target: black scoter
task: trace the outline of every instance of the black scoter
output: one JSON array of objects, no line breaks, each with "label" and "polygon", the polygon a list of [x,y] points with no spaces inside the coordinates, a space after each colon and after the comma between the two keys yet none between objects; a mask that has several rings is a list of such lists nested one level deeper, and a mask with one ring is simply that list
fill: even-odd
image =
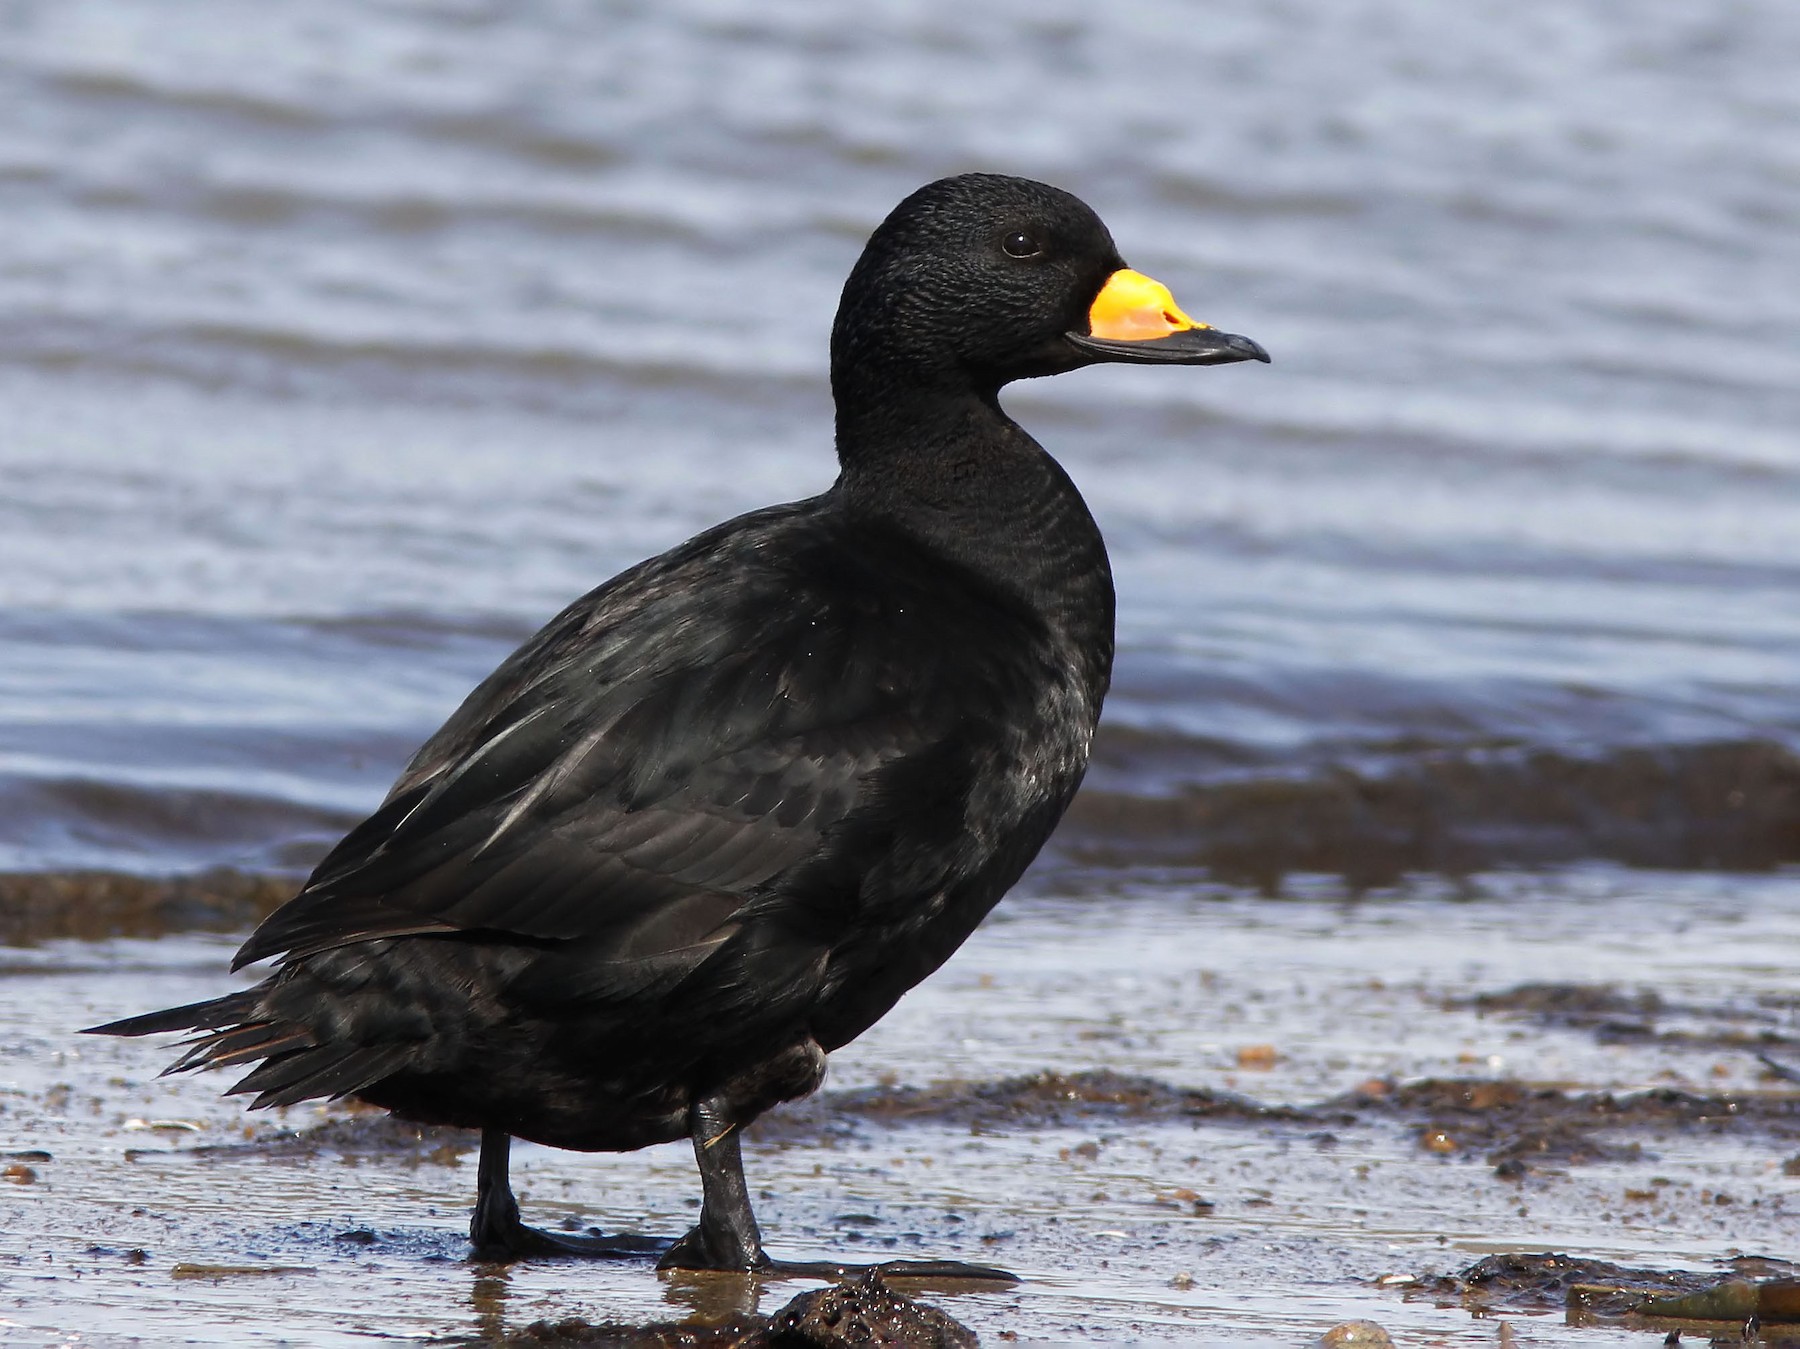
[{"label": "black scoter", "polygon": [[[569,606],[490,675],[413,758],[385,800],[245,942],[232,967],[273,958],[270,975],[248,990],[95,1028],[104,1033],[198,1032],[170,1070],[256,1065],[232,1088],[262,1107],[350,1095],[414,1121],[482,1131],[472,1240],[478,1254],[661,1255],[662,1266],[746,1270],[768,1267],[740,1163],[739,1132],[766,1109],[814,1091],[832,1051],[856,1038],[955,951],[1034,859],[1080,784],[1114,659],[1114,590],[1103,539],[1071,479],[996,401],[1003,384],[1107,361],[1207,365],[1269,358],[1256,343],[1189,320],[1162,285],[1127,268],[1096,213],[1067,191],[1011,177],[973,173],[930,183],[904,200],[875,231],[847,281],[830,341],[840,476],[822,495],[745,514],[624,572]],[[697,1225],[679,1240],[544,1233],[523,1225],[507,1179],[513,1136],[560,1148],[620,1151],[690,1137],[705,1196]],[[998,1274],[955,1262],[894,1262],[907,1273]]]}]

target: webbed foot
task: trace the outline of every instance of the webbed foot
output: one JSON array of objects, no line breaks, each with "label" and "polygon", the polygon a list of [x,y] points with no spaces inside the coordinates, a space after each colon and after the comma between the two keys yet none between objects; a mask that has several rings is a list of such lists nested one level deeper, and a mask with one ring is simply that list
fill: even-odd
[{"label": "webbed foot", "polygon": [[485,1262],[509,1262],[521,1259],[575,1257],[620,1260],[643,1260],[658,1256],[670,1248],[668,1239],[633,1233],[607,1234],[596,1231],[562,1233],[531,1227],[515,1220],[509,1227],[471,1233],[472,1259]]},{"label": "webbed foot", "polygon": [[859,1279],[874,1271],[884,1278],[954,1282],[971,1281],[1011,1285],[1020,1282],[1018,1276],[997,1267],[952,1260],[918,1260],[898,1259],[869,1264],[854,1264],[831,1261],[780,1260],[771,1258],[758,1243],[751,1246],[729,1240],[727,1234],[716,1231],[710,1234],[704,1225],[695,1227],[663,1254],[656,1267],[660,1270],[698,1270],[743,1272],[778,1278],[812,1278],[836,1282]]},{"label": "webbed foot", "polygon": [[896,1259],[872,1264],[846,1264],[830,1261],[772,1261],[764,1267],[766,1273],[795,1277],[809,1277],[839,1281],[860,1279],[873,1272],[885,1279],[901,1279],[952,1282],[972,1281],[1009,1285],[1021,1283],[1020,1277],[997,1267],[954,1260],[920,1260]]}]

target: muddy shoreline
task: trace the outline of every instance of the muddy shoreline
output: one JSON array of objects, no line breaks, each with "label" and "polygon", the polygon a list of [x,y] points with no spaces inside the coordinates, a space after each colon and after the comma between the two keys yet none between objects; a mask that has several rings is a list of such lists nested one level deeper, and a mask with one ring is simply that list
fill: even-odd
[{"label": "muddy shoreline", "polygon": [[[1423,882],[1361,900],[1339,881],[1303,878],[1274,901],[1179,873],[1129,883],[1048,868],[1002,907],[953,962],[835,1061],[825,1090],[761,1120],[745,1147],[772,1251],[791,1258],[960,1258],[1012,1268],[1025,1282],[1007,1292],[902,1288],[994,1342],[1306,1344],[1343,1321],[1374,1320],[1402,1344],[1492,1344],[1502,1319],[1529,1343],[1653,1343],[1645,1324],[1473,1277],[1483,1259],[1557,1256],[1680,1278],[1696,1289],[1800,1248],[1800,1088],[1779,1073],[1800,1064],[1800,1021],[1789,973],[1800,956],[1800,879],[1593,870],[1477,877],[1473,887]],[[174,883],[52,877],[30,883],[33,944],[0,946],[0,1166],[0,1315],[26,1337],[80,1324],[92,1344],[234,1343],[242,1318],[279,1305],[285,1334],[304,1343],[505,1342],[534,1328],[760,1325],[812,1285],[788,1280],[669,1279],[637,1265],[469,1265],[464,1237],[474,1173],[468,1134],[416,1129],[348,1104],[249,1115],[219,1094],[228,1077],[158,1078],[168,1047],[74,1035],[80,1025],[219,992],[242,931],[287,883],[217,875]],[[685,1148],[589,1156],[522,1147],[516,1176],[530,1220],[674,1236],[691,1222],[698,1187]]]},{"label": "muddy shoreline", "polygon": [[221,867],[189,876],[147,877],[103,871],[0,874],[0,947],[26,947],[61,939],[95,941],[111,937],[153,938],[184,931],[223,932],[248,931],[294,893],[302,878],[299,874],[255,874]]}]

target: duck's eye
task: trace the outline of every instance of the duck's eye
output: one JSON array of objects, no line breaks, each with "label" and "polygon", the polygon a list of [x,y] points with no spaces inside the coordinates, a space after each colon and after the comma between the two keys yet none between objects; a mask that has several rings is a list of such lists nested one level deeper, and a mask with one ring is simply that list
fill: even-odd
[{"label": "duck's eye", "polygon": [[1042,254],[1043,249],[1036,239],[1024,232],[1019,231],[1008,234],[1002,241],[1002,249],[1008,256],[1018,259],[1032,258]]}]

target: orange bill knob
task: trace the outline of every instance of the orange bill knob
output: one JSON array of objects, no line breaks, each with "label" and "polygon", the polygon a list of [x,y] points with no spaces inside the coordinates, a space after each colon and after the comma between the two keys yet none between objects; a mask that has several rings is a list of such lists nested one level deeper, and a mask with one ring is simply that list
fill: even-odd
[{"label": "orange bill knob", "polygon": [[1096,338],[1119,341],[1141,341],[1165,337],[1174,333],[1211,327],[1192,319],[1182,311],[1165,285],[1135,270],[1124,268],[1111,274],[1089,310],[1089,335]]}]

